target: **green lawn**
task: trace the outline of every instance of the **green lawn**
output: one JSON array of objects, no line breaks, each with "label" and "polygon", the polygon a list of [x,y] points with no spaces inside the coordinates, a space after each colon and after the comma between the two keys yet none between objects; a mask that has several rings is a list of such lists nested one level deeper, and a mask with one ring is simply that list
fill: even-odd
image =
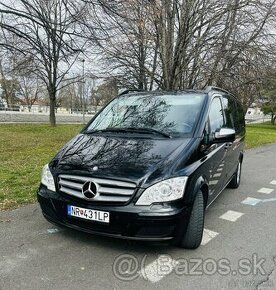
[{"label": "green lawn", "polygon": [[[62,145],[81,130],[82,125],[59,125],[53,129],[47,125],[35,124],[2,124],[0,127],[0,210],[11,208],[27,203],[36,201],[36,191],[39,185],[41,169],[55,154]],[[276,142],[276,127],[268,124],[256,124],[247,126],[246,147],[250,148],[262,145],[268,143]]]},{"label": "green lawn", "polygon": [[47,125],[35,124],[2,124],[0,127],[0,210],[18,206],[20,204],[29,203],[35,201],[37,188],[39,184],[41,171],[42,167],[54,156],[58,149],[81,129],[82,125],[59,125],[54,128]]},{"label": "green lawn", "polygon": [[267,123],[255,124],[248,124],[247,126],[246,141],[246,148],[251,148],[260,146],[265,144],[272,143],[276,142],[276,125],[271,125],[268,121]]}]

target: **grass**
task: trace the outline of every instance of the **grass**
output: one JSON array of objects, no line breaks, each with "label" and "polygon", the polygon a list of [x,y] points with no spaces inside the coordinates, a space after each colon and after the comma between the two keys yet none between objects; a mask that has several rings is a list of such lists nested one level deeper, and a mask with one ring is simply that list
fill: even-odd
[{"label": "grass", "polygon": [[36,198],[36,191],[38,187],[40,179],[41,169],[55,154],[62,145],[77,133],[81,129],[82,125],[59,125],[54,128],[47,125],[35,124],[2,124],[0,127],[0,210],[17,207],[19,205],[34,202]]},{"label": "grass", "polygon": [[257,124],[248,124],[247,126],[246,141],[246,148],[250,149],[248,148],[258,147],[262,145],[276,142],[276,125],[272,125],[269,121],[265,123]]},{"label": "grass", "polygon": [[[30,203],[36,201],[36,193],[40,180],[41,169],[56,153],[63,145],[67,141],[80,131],[82,125],[59,125],[53,129],[47,125],[35,124],[2,124],[0,127],[0,210],[14,208],[20,205]],[[265,124],[252,124],[247,126],[246,148],[250,148],[269,143],[276,142],[276,125]]]}]

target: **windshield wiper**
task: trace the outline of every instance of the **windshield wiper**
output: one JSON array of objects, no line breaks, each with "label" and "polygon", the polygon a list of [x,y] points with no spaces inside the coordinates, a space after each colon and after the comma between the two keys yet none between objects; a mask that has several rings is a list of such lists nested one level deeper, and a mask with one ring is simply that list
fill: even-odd
[{"label": "windshield wiper", "polygon": [[158,134],[163,136],[164,137],[168,138],[172,138],[171,135],[168,134],[164,132],[151,128],[142,128],[130,127],[120,128],[112,127],[108,127],[108,128],[96,130],[89,130],[84,132],[84,133],[89,134],[107,132],[121,132],[125,133],[132,132],[142,133],[151,134]]},{"label": "windshield wiper", "polygon": [[83,133],[88,134],[98,133],[107,132],[128,132],[128,130],[126,130],[123,128],[107,127],[109,128],[92,130],[87,130]]},{"label": "windshield wiper", "polygon": [[131,131],[141,133],[158,134],[163,136],[164,137],[168,138],[172,138],[172,136],[164,132],[151,128],[147,128],[141,127],[142,128],[132,127],[128,127],[126,128],[122,128],[129,131]]}]

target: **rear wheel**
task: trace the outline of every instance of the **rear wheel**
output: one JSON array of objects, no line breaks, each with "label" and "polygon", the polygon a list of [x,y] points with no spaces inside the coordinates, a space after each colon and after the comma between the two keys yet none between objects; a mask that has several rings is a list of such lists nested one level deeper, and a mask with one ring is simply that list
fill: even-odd
[{"label": "rear wheel", "polygon": [[188,249],[195,249],[199,247],[201,243],[203,233],[204,223],[204,217],[205,213],[204,200],[203,194],[200,190],[196,196],[194,202],[189,222],[186,233],[185,233],[180,242],[179,246]]},{"label": "rear wheel", "polygon": [[241,176],[241,161],[239,161],[236,171],[233,177],[232,178],[232,179],[228,185],[229,188],[238,188],[240,184]]}]

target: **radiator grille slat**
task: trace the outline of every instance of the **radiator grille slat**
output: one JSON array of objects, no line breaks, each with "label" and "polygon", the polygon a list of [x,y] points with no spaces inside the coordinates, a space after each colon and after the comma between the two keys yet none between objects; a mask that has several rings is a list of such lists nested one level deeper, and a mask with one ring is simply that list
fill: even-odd
[{"label": "radiator grille slat", "polygon": [[[124,203],[128,201],[133,195],[136,188],[136,184],[129,182],[105,179],[80,176],[78,176],[61,174],[58,179],[59,186],[59,190],[64,193],[75,197],[91,201],[104,202],[109,202]],[[82,192],[83,185],[88,181],[92,181],[96,186],[97,188],[97,195],[93,198],[86,198]]]},{"label": "radiator grille slat", "polygon": [[65,180],[61,179],[59,182],[59,184],[63,186],[64,184],[64,187],[68,187],[80,190],[82,190],[82,188],[83,184],[72,182]]},{"label": "radiator grille slat", "polygon": [[117,188],[108,187],[104,187],[100,186],[99,188],[99,192],[105,194],[109,194],[113,195],[115,194],[122,195],[131,196],[133,192],[133,189]]}]

